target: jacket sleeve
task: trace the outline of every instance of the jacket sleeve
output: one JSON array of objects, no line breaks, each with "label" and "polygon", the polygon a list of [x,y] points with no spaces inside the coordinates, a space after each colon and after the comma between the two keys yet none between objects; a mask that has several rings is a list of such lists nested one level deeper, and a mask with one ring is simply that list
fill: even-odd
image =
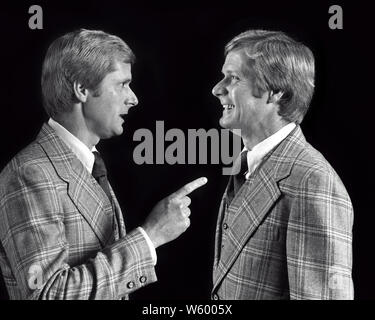
[{"label": "jacket sleeve", "polygon": [[290,213],[287,234],[287,258],[290,295],[291,299],[353,299],[352,264],[352,239],[353,211],[351,202],[343,184],[336,173],[315,167],[308,172],[302,180],[300,187],[296,191],[296,197]]},{"label": "jacket sleeve", "polygon": [[141,232],[137,229],[111,245],[106,247],[84,263],[76,266],[71,266],[67,263],[70,248],[65,236],[64,215],[59,205],[58,192],[46,173],[37,165],[22,167],[6,177],[6,181],[1,185],[0,200],[0,238],[2,246],[2,253],[6,258],[20,293],[19,299],[118,299],[156,280],[155,272],[150,251],[145,239]]}]

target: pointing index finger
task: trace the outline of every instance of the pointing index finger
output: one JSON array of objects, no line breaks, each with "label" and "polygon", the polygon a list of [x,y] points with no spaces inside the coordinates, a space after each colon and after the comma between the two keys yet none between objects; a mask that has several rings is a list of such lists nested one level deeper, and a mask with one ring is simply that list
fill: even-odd
[{"label": "pointing index finger", "polygon": [[207,181],[208,181],[206,177],[201,177],[187,184],[180,189],[173,193],[173,196],[179,198],[183,197],[189,194],[193,191],[207,183]]}]

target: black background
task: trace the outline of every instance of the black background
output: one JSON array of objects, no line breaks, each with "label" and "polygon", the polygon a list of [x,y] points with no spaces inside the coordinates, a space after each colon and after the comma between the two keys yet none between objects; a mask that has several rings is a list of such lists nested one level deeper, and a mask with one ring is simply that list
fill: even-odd
[{"label": "black background", "polygon": [[[156,120],[164,120],[165,129],[180,128],[186,133],[188,129],[217,128],[222,109],[211,93],[212,87],[220,79],[224,45],[235,35],[250,28],[260,28],[284,31],[312,48],[316,60],[316,89],[311,108],[302,124],[302,128],[307,139],[313,146],[323,153],[342,179],[352,200],[355,212],[353,273],[356,299],[374,299],[375,273],[373,226],[375,222],[373,204],[373,156],[371,152],[373,145],[373,90],[370,80],[371,35],[371,10],[362,2],[324,1],[307,3],[302,1],[233,1],[198,4],[190,2],[185,4],[156,2],[152,5],[123,1],[78,1],[71,2],[34,1],[2,4],[0,15],[1,54],[0,169],[22,148],[34,139],[46,117],[41,105],[40,82],[41,67],[47,47],[58,36],[78,28],[99,29],[118,35],[128,43],[137,56],[137,62],[133,68],[133,89],[139,98],[139,105],[131,110],[126,119],[123,136],[100,142],[98,148],[104,156],[110,175],[110,180],[122,207],[128,231],[141,224],[156,202],[197,177],[207,176],[209,183],[192,194],[191,228],[177,240],[159,248],[156,269],[159,281],[133,294],[133,299],[141,300],[150,299],[209,299],[210,295],[215,226],[220,200],[228,178],[221,174],[222,165],[136,165],[133,161],[133,151],[139,142],[133,142],[133,133],[140,128],[146,128],[154,132]],[[344,30],[330,30],[328,26],[328,7],[334,4],[342,5],[344,13]],[[40,4],[43,10],[43,30],[30,30],[28,8],[33,4]],[[2,287],[0,298],[6,299],[6,292]]]}]

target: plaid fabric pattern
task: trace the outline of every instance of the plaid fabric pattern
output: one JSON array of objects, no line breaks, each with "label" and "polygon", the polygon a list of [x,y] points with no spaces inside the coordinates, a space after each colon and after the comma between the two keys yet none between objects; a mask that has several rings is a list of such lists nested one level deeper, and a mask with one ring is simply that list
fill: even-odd
[{"label": "plaid fabric pattern", "polygon": [[343,184],[337,174],[320,153],[307,143],[298,125],[291,134],[272,151],[244,184],[230,204],[228,204],[226,190],[220,208],[216,232],[212,298],[227,299],[353,299],[352,264],[352,239],[353,211],[350,199]]},{"label": "plaid fabric pattern", "polygon": [[44,124],[36,140],[13,158],[0,174],[0,267],[11,299],[114,299],[127,298],[129,293],[157,280],[151,255],[145,239],[138,229],[126,234],[123,218],[119,205],[111,188],[115,210],[101,187],[81,163],[48,125]]}]

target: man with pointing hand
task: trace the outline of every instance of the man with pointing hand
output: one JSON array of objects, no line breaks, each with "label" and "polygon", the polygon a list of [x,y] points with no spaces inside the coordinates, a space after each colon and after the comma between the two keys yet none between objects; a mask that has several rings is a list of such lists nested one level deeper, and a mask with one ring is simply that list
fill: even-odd
[{"label": "man with pointing hand", "polygon": [[132,78],[130,70],[135,56],[125,42],[116,36],[100,31],[93,31],[81,29],[64,35],[54,41],[48,49],[43,65],[41,82],[44,107],[50,119],[43,126],[36,140],[15,156],[0,173],[0,267],[11,299],[127,299],[130,293],[157,280],[154,267],[156,263],[156,248],[175,239],[190,226],[189,194],[207,182],[207,178],[201,178],[189,183],[157,204],[141,226],[127,233],[120,207],[109,183],[103,159],[95,147],[100,140],[123,134],[123,116],[139,102],[129,86]]}]

